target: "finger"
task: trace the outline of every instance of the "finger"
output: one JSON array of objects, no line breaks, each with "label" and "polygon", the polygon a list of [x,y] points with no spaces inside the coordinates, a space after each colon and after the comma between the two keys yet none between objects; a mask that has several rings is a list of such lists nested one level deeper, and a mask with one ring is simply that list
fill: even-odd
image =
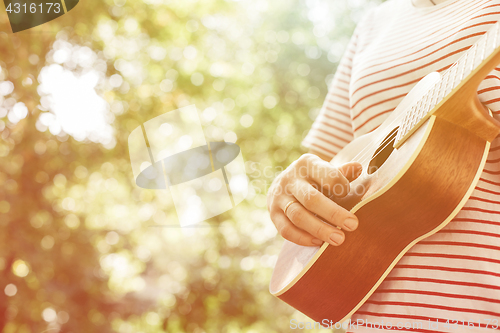
[{"label": "finger", "polygon": [[340,206],[313,187],[312,185],[305,180],[295,180],[293,188],[293,194],[298,201],[309,211],[322,217],[325,221],[348,231],[352,231],[356,229],[358,225],[358,220],[356,216],[344,208]]},{"label": "finger", "polygon": [[345,238],[344,234],[342,231],[335,227],[322,221],[310,212],[299,203],[295,202],[289,206],[286,212],[286,217],[297,227],[305,231],[314,237],[335,246],[342,244]]},{"label": "finger", "polygon": [[306,178],[311,181],[316,185],[318,190],[324,193],[328,197],[334,196],[338,198],[343,198],[350,192],[349,180],[343,173],[357,173],[359,163],[349,163],[341,170],[332,166],[331,164],[319,158],[320,157],[311,156],[305,161],[310,165],[306,166],[309,172]]},{"label": "finger", "polygon": [[338,169],[344,176],[349,182],[351,182],[356,179],[361,175],[362,171],[362,166],[360,163],[356,162],[350,162],[345,164],[338,168]]},{"label": "finger", "polygon": [[307,232],[297,227],[285,216],[284,212],[279,209],[277,211],[271,214],[271,218],[277,229],[280,235],[287,240],[299,245],[308,246],[321,246],[323,243],[323,241],[313,236]]}]

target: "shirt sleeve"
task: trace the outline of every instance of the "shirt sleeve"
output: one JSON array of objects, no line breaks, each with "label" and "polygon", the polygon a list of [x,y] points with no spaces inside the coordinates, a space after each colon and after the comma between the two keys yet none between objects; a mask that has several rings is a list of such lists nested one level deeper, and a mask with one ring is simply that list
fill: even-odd
[{"label": "shirt sleeve", "polygon": [[492,112],[495,119],[500,120],[500,67],[497,67],[483,80],[478,89],[478,95],[481,102],[489,108]]},{"label": "shirt sleeve", "polygon": [[333,79],[329,87],[328,92],[319,114],[302,143],[305,147],[319,152],[327,156],[332,157],[337,153],[354,138],[350,109],[349,86],[350,86],[352,65],[357,43],[357,35],[355,32],[349,43],[345,53],[340,62]]}]

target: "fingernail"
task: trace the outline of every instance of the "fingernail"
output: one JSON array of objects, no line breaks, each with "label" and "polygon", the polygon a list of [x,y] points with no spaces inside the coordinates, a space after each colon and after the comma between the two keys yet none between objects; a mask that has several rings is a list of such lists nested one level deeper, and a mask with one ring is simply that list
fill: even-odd
[{"label": "fingernail", "polygon": [[356,229],[358,225],[358,221],[356,219],[352,218],[347,218],[344,222],[344,226],[347,230],[352,231]]},{"label": "fingernail", "polygon": [[332,246],[333,245],[339,245],[343,242],[344,238],[342,234],[336,233],[332,233],[329,238],[330,238],[331,242],[333,242]]},{"label": "fingernail", "polygon": [[321,246],[323,243],[323,241],[319,239],[312,239],[312,240],[311,242],[316,245]]}]

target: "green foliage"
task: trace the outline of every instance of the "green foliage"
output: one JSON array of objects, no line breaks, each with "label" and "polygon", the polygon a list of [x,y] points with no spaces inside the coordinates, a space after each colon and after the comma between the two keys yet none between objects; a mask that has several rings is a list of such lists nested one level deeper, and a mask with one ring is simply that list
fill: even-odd
[{"label": "green foliage", "polygon": [[[0,329],[4,332],[288,332],[290,317],[303,321],[309,320],[269,294],[267,287],[281,243],[267,214],[265,193],[275,175],[303,153],[300,143],[318,112],[333,73],[356,22],[373,2],[365,0],[328,2],[317,0],[265,1],[167,1],[83,0],[68,14],[47,24],[15,35],[0,33],[0,83],[12,82],[15,89],[0,98],[0,285],[10,296],[0,303]],[[134,183],[128,156],[127,139],[132,129],[155,116],[194,103],[199,110],[207,139],[219,141],[237,138],[247,164],[252,190],[246,200],[235,208],[195,228],[165,227],[178,222],[169,191],[140,190]],[[53,111],[53,100],[39,89],[39,73],[52,63],[80,76],[92,71],[99,79],[96,89],[110,107],[105,116],[113,129],[111,139],[74,138],[55,126],[44,125],[40,117]],[[29,115],[20,121],[11,115],[20,101],[28,107]],[[80,58],[85,53],[93,60]]]}]

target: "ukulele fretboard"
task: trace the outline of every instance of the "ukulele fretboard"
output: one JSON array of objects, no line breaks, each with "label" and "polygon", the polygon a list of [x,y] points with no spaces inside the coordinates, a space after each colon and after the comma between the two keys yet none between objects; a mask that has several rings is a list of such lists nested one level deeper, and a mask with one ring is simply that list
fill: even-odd
[{"label": "ukulele fretboard", "polygon": [[395,140],[394,147],[398,147],[436,111],[443,102],[474,74],[476,70],[486,63],[489,57],[493,55],[500,45],[500,22],[498,22],[487,32],[472,46],[466,51],[464,55],[442,74],[440,80],[420,99],[416,103],[412,105],[402,121]]}]

